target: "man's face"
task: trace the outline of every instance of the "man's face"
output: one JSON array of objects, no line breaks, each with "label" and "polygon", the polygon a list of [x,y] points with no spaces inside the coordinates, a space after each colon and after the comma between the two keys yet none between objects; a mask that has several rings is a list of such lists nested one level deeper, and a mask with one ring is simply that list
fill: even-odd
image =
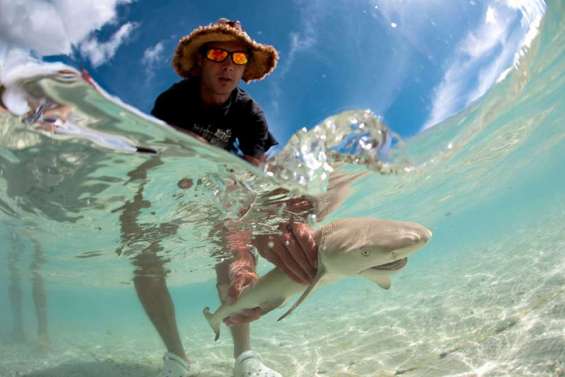
[{"label": "man's face", "polygon": [[[214,62],[209,60],[204,56],[200,56],[201,76],[203,88],[212,95],[228,95],[238,86],[247,65],[238,65],[233,62],[230,55],[222,62]],[[220,48],[230,52],[239,51],[245,51],[246,46],[239,42],[231,41],[233,42],[214,42],[207,44],[207,48]]]}]

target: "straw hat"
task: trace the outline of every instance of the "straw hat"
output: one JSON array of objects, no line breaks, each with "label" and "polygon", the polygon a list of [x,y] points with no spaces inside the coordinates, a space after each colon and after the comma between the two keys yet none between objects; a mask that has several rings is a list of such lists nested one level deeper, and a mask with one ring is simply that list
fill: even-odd
[{"label": "straw hat", "polygon": [[199,50],[204,44],[212,42],[218,42],[237,41],[242,42],[248,46],[251,54],[251,58],[247,65],[244,73],[242,79],[246,82],[262,79],[273,71],[277,64],[278,58],[278,51],[272,46],[258,43],[252,39],[243,29],[238,21],[232,21],[222,18],[215,22],[206,26],[200,26],[195,29],[188,35],[181,38],[176,48],[173,58],[172,64],[176,72],[182,77],[187,78],[193,76],[198,75],[197,56]]}]

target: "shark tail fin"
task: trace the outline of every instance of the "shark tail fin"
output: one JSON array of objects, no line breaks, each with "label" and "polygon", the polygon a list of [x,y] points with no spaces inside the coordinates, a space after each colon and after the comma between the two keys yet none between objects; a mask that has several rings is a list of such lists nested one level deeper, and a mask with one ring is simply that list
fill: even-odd
[{"label": "shark tail fin", "polygon": [[311,293],[320,281],[322,277],[324,274],[323,268],[324,267],[320,268],[316,277],[312,283],[304,292],[298,300],[294,303],[290,309],[285,312],[282,316],[278,318],[278,321],[281,321],[293,312]]},{"label": "shark tail fin", "polygon": [[209,308],[210,307],[205,307],[203,311],[203,313],[210,326],[213,330],[215,334],[215,341],[219,340],[220,335],[220,331],[221,321],[220,321],[218,316],[214,316],[211,312]]}]

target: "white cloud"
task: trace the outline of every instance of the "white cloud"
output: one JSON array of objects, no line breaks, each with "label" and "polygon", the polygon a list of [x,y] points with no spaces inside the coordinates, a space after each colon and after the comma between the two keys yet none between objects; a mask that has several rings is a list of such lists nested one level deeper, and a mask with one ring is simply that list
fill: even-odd
[{"label": "white cloud", "polygon": [[457,1],[433,0],[413,0],[407,1],[397,0],[393,1],[389,0],[369,0],[369,4],[372,8],[371,13],[374,18],[385,26],[392,28],[394,32],[410,44],[412,48],[419,52],[424,56],[433,56],[437,48],[435,39],[429,38],[427,33],[421,32],[428,29],[430,24],[436,24],[445,25],[446,29],[453,21],[451,15],[461,11]]},{"label": "white cloud", "polygon": [[513,49],[507,48],[502,50],[500,54],[492,61],[480,70],[478,77],[477,84],[473,90],[469,92],[467,103],[473,102],[484,95],[492,85],[498,81],[498,77],[505,71],[506,71],[509,64],[513,60],[513,56],[517,52]]},{"label": "white cloud", "polygon": [[316,44],[317,40],[315,36],[315,26],[310,22],[306,22],[304,25],[304,30],[300,32],[294,32],[290,33],[290,46],[288,54],[285,60],[285,64],[281,70],[281,75],[284,76],[290,69],[297,55],[301,52],[306,51],[312,47]]},{"label": "white cloud", "polygon": [[[296,58],[299,54],[309,50],[317,43],[317,31],[318,23],[325,9],[324,0],[295,0],[297,7],[301,12],[301,26],[299,31],[290,32],[289,48],[287,56],[282,56],[277,69],[280,78],[284,78],[291,68]],[[283,92],[277,81],[270,80],[270,101],[269,105],[271,114],[280,114],[280,105],[279,100]],[[272,124],[273,131],[277,134],[276,125]]]},{"label": "white cloud", "polygon": [[96,67],[104,63],[113,58],[117,50],[124,41],[126,41],[130,34],[138,25],[135,23],[126,23],[120,27],[120,28],[107,42],[99,42],[96,38],[92,37],[80,44],[80,52],[82,56],[88,58],[94,67]]},{"label": "white cloud", "polygon": [[164,42],[162,40],[156,44],[146,49],[143,54],[142,63],[146,68],[147,71],[153,71],[156,65],[160,63],[163,59],[164,46]]},{"label": "white cloud", "polygon": [[[30,51],[42,56],[61,54],[71,54],[73,46],[78,47],[82,51],[82,43],[86,44],[85,51],[89,51],[96,46],[95,40],[92,33],[108,23],[116,23],[117,14],[116,9],[119,5],[132,3],[130,0],[0,0],[0,43],[10,48],[17,48]],[[126,39],[122,35],[131,29],[121,27],[112,45],[100,44],[104,50],[100,52],[99,56],[111,57],[110,51],[118,48],[120,43]],[[104,60],[96,60],[100,65]]]},{"label": "white cloud", "polygon": [[487,7],[483,24],[478,27],[475,31],[469,33],[460,47],[461,53],[469,55],[473,59],[479,59],[501,43],[501,40],[505,39],[510,27],[510,20],[507,18],[501,17],[493,6]]},{"label": "white cloud", "polygon": [[310,50],[317,43],[318,25],[320,21],[328,11],[328,4],[323,0],[313,0],[303,1],[297,0],[296,4],[301,13],[301,27],[299,31],[290,32],[290,43],[288,55],[284,59],[284,64],[280,69],[280,74],[282,78],[291,68],[297,56],[301,53]]},{"label": "white cloud", "polygon": [[157,67],[164,59],[163,53],[164,51],[164,41],[161,41],[154,45],[150,47],[145,50],[142,59],[142,63],[145,67],[146,79],[148,81],[152,79],[154,75],[154,72]]},{"label": "white cloud", "polygon": [[[533,41],[538,34],[541,23],[547,7],[544,0],[506,0],[507,5],[511,8],[519,10],[522,15],[521,23],[523,28],[527,29],[527,30],[520,43],[521,47],[518,53],[514,57],[514,62],[513,66],[517,67],[520,59],[530,47]],[[497,81],[503,80],[509,72],[509,69],[501,74]]]},{"label": "white cloud", "polygon": [[4,43],[10,46],[16,46],[28,50],[33,50],[42,55],[48,55],[60,53],[70,53],[70,48],[71,44],[61,17],[54,5],[46,1],[30,0],[0,0],[0,40]]},{"label": "white cloud", "polygon": [[87,38],[93,30],[98,30],[107,23],[116,23],[117,14],[116,10],[118,6],[132,3],[133,0],[51,0],[60,15],[63,21],[71,43],[75,44],[80,42]]},{"label": "white cloud", "polygon": [[[536,35],[545,10],[542,0],[495,0],[487,8],[483,22],[466,36],[458,46],[441,82],[436,88],[430,115],[423,129],[431,127],[464,108],[487,92],[492,85],[501,80],[508,74],[511,67],[517,65],[520,57]],[[519,18],[522,27],[516,28],[515,22]]]}]

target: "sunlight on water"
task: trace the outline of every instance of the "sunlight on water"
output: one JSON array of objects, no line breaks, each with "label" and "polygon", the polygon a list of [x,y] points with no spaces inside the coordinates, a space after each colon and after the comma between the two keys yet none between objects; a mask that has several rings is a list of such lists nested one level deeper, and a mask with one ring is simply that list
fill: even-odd
[{"label": "sunlight on water", "polygon": [[[286,376],[372,377],[377,376],[565,376],[565,253],[565,174],[561,174],[565,160],[565,113],[561,102],[565,94],[563,3],[551,1],[539,35],[514,72],[464,112],[404,142],[369,111],[353,111],[337,114],[310,130],[299,131],[262,172],[223,151],[209,147],[109,97],[89,76],[69,68],[43,66],[22,76],[3,92],[3,102],[11,111],[0,112],[0,236],[3,242],[1,278],[6,288],[0,295],[0,376],[156,376],[163,348],[139,305],[131,283],[141,250],[152,250],[166,261],[183,340],[194,360],[200,360],[203,376],[226,376],[231,372],[229,336],[214,344],[212,332],[200,313],[204,306],[217,307],[213,265],[224,256],[221,224],[229,220],[257,235],[277,232],[280,221],[305,221],[318,228],[337,219],[366,216],[421,223],[433,231],[433,240],[397,273],[388,292],[362,279],[351,279],[315,292],[288,320],[275,321],[287,308],[271,313],[254,325],[255,348]],[[304,199],[310,204],[304,208],[291,205]],[[259,271],[266,272],[271,267],[262,260]],[[33,324],[39,318],[39,342]]]}]

